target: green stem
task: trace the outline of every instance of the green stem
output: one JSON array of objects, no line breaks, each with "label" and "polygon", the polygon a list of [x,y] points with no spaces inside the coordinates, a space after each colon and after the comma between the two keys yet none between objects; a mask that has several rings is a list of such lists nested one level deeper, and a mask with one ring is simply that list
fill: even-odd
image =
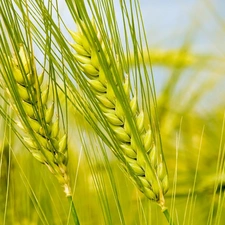
[{"label": "green stem", "polygon": [[173,221],[169,213],[168,208],[164,207],[163,206],[162,211],[166,218],[169,224],[170,225],[174,225]]},{"label": "green stem", "polygon": [[80,224],[77,214],[74,203],[72,197],[73,196],[69,196],[67,197],[70,204],[71,210],[71,211],[75,225],[80,225]]}]

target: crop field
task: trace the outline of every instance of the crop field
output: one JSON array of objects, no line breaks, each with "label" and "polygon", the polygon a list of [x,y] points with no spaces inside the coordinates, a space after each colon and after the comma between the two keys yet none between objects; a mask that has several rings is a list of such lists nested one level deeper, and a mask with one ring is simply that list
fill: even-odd
[{"label": "crop field", "polygon": [[225,8],[225,3],[221,0],[179,1],[97,0],[0,0],[0,225],[225,225]]}]

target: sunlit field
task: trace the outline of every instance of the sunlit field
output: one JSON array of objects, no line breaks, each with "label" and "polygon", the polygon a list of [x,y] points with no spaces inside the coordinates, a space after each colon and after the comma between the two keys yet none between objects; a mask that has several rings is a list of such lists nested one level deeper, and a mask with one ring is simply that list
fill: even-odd
[{"label": "sunlit field", "polygon": [[52,0],[0,0],[0,225],[176,225],[223,225],[225,220],[225,94],[225,4],[222,0],[180,1],[153,1],[123,0],[119,1],[107,0]]}]

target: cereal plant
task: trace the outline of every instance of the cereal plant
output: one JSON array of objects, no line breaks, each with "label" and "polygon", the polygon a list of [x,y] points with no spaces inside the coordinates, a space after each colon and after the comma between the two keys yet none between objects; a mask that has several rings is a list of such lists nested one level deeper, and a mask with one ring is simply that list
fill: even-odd
[{"label": "cereal plant", "polygon": [[[137,0],[98,0],[67,0],[63,1],[25,0],[0,0],[0,123],[2,129],[0,135],[0,220],[0,224],[82,224],[168,224],[172,225],[179,224],[223,224],[224,198],[224,121],[222,109],[225,103],[211,104],[211,110],[204,114],[198,112],[202,103],[210,91],[216,95],[224,79],[221,75],[223,56],[219,57],[212,54],[191,53],[191,35],[193,31],[188,31],[180,48],[168,50],[150,47],[148,32],[142,12],[144,3]],[[214,5],[207,1],[205,5],[215,18],[216,23],[220,24],[223,19],[216,16]],[[162,72],[165,79],[161,86],[161,90],[157,89],[157,82]],[[159,66],[168,68],[160,71]]]}]

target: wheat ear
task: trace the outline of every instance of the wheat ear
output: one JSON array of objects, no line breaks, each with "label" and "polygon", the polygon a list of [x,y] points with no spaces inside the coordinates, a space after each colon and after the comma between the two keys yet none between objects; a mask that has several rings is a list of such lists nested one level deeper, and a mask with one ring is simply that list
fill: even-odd
[{"label": "wheat ear", "polygon": [[[37,77],[35,68],[29,59],[28,53],[23,45],[20,46],[18,57],[15,56],[9,59],[11,70],[13,76],[9,78],[13,80],[14,86],[10,88],[10,85],[6,85],[6,89],[10,96],[16,92],[16,101],[12,102],[12,107],[18,113],[20,120],[16,124],[25,132],[26,136],[22,138],[32,155],[40,162],[46,165],[51,172],[55,175],[58,180],[63,186],[67,196],[71,196],[71,192],[69,182],[69,180],[66,169],[66,165],[68,160],[67,141],[67,134],[60,136],[59,127],[59,120],[58,118],[53,121],[54,117],[54,106],[53,102],[49,108],[47,104],[48,98],[48,89],[41,91],[41,85],[43,81],[43,73]],[[6,84],[9,79],[5,76]],[[13,87],[14,91],[11,91]]]},{"label": "wheat ear", "polygon": [[[167,170],[160,151],[156,146],[154,142],[152,132],[149,125],[145,127],[145,117],[143,111],[138,109],[136,96],[130,99],[130,88],[124,72],[119,69],[120,73],[118,77],[122,77],[123,87],[133,115],[136,131],[130,128],[129,121],[126,117],[123,107],[121,107],[121,102],[117,99],[112,86],[107,78],[106,71],[111,70],[111,64],[110,57],[105,50],[105,47],[100,35],[92,23],[102,50],[97,49],[93,42],[90,42],[85,34],[88,34],[88,29],[81,19],[80,24],[82,25],[78,28],[78,32],[74,32],[70,31],[75,43],[71,44],[76,52],[74,57],[83,73],[86,75],[88,85],[93,91],[98,101],[99,105],[105,117],[113,131],[116,139],[120,147],[119,151],[122,153],[122,162],[128,173],[133,179],[138,187],[148,198],[157,202],[162,206],[164,206],[164,195],[168,189],[168,177]],[[135,132],[139,135],[142,147],[136,143],[134,138]],[[107,64],[107,68],[100,59],[101,50],[105,56]]]}]

